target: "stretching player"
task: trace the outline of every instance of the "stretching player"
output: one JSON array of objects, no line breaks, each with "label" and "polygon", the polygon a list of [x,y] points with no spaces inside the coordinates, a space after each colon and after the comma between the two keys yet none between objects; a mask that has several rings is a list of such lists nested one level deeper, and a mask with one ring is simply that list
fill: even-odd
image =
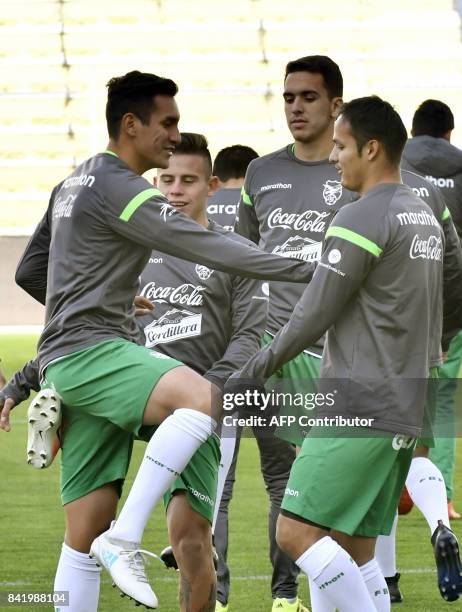
[{"label": "stretching player", "polygon": [[[326,56],[309,56],[288,62],[284,79],[284,105],[287,124],[294,140],[292,144],[251,162],[247,171],[239,207],[236,231],[268,251],[285,258],[315,261],[320,257],[324,237],[330,222],[340,207],[351,199],[351,194],[342,188],[337,172],[328,160],[332,145],[333,125],[342,101],[343,83],[341,72],[336,63]],[[285,429],[279,426],[275,436],[257,436],[261,459],[262,471],[271,504],[269,518],[270,557],[273,567],[271,587],[274,612],[305,612],[297,596],[298,567],[278,547],[275,540],[276,522],[291,466],[295,457],[294,445],[301,446],[304,433],[300,427],[292,426]],[[270,283],[267,333],[264,338],[265,345],[286,324],[303,290],[285,283]],[[276,373],[274,384],[279,379],[303,379],[311,392],[318,377],[323,344],[323,338],[315,338],[311,346],[303,346],[303,351]],[[226,576],[218,586],[218,598],[224,604],[228,602],[229,580]]]},{"label": "stretching player", "polygon": [[[153,251],[148,263],[141,276],[141,294],[156,308],[137,318],[148,348],[153,348],[173,358],[181,358],[184,363],[221,388],[230,375],[241,367],[258,350],[266,319],[267,299],[261,294],[261,282],[211,270],[158,251]],[[182,605],[186,610],[199,608],[204,591],[215,582],[215,572],[211,561],[210,532],[214,509],[218,456],[218,440],[212,435],[196,453],[180,477],[173,483],[165,497],[170,540],[181,569],[181,587]],[[167,169],[158,172],[156,185],[174,206],[208,229],[225,233],[214,221],[208,221],[206,211],[207,197],[216,187],[216,179],[211,174],[211,159],[205,136],[183,132]],[[8,395],[20,399],[26,387],[37,388],[37,374],[27,367],[16,378],[16,386],[9,386]],[[73,575],[74,583],[87,578],[77,568]],[[61,582],[58,574],[55,591],[65,590],[69,585]],[[149,440],[152,428],[143,428],[139,436]],[[248,243],[245,239],[237,235],[232,236],[237,243]],[[64,434],[62,444],[65,453],[67,448]],[[96,572],[94,580],[100,579]]]},{"label": "stretching player", "polygon": [[[265,379],[328,329],[322,361],[320,392],[333,392],[340,387],[333,406],[319,408],[320,417],[359,417],[372,420],[372,429],[315,427],[309,433],[292,468],[278,522],[277,536],[279,543],[309,577],[314,610],[327,603],[343,612],[389,610],[390,602],[386,583],[374,558],[375,538],[382,533],[389,533],[423,420],[425,382],[429,369],[441,363],[442,298],[440,288],[442,280],[443,233],[430,208],[401,183],[399,164],[407,133],[398,114],[387,103],[375,97],[357,99],[345,105],[335,125],[332,159],[340,173],[343,185],[361,194],[361,199],[341,209],[327,232],[324,251],[319,265],[287,325],[275,337],[274,342],[252,358],[242,371],[243,378]],[[454,535],[440,540],[446,555],[453,555]],[[451,580],[461,580],[455,575],[448,575]],[[419,222],[422,216],[432,223]],[[417,208],[422,215],[413,216]]]},{"label": "stretching player", "polygon": [[[202,443],[209,438],[221,411],[212,403],[212,385],[181,363],[135,344],[138,336],[132,305],[138,278],[154,247],[213,268],[252,277],[306,282],[312,273],[312,267],[304,262],[284,261],[205,229],[172,207],[161,193],[139,176],[152,167],[166,167],[179,138],[178,126],[179,114],[174,98],[178,88],[172,81],[136,71],[110,81],[106,114],[110,139],[107,151],[87,160],[53,190],[48,211],[33,236],[18,269],[17,280],[36,295],[46,290],[46,325],[39,342],[39,363],[47,386],[53,386],[82,428],[69,427],[65,437],[73,462],[63,460],[62,494],[66,515],[66,545],[70,550],[70,558],[63,554],[61,560],[67,567],[79,562],[87,564],[89,573],[97,571],[94,561],[89,562],[87,556],[93,538],[106,529],[113,518],[128,463],[132,437],[142,425],[160,425],[148,445],[144,459],[116,526],[95,541],[91,552],[106,567],[121,590],[146,605],[156,607],[158,602],[145,576],[143,559],[139,552],[142,533],[153,508]],[[81,445],[82,431],[94,433],[91,468],[97,479],[85,479],[89,458]],[[8,410],[4,406],[0,426],[9,431]],[[212,587],[204,606],[214,606],[215,596]],[[129,408],[120,401],[123,397],[131,397]],[[48,285],[42,278],[48,263]],[[96,591],[87,596],[94,602]]]},{"label": "stretching player", "polygon": [[[429,205],[443,229],[445,236],[444,267],[444,290],[443,294],[444,318],[442,343],[443,351],[447,351],[460,335],[461,322],[462,254],[460,242],[451,216],[439,189],[422,177],[407,170],[402,170],[402,181],[412,188],[416,194]],[[440,520],[445,526],[450,527],[449,507],[446,497],[445,480],[440,470],[428,457],[429,449],[433,447],[433,437],[429,430],[417,446],[406,481],[406,487],[410,494],[411,498],[427,520],[434,541]],[[378,536],[376,547],[376,557],[384,574],[390,593],[391,603],[400,603],[403,599],[398,583],[401,575],[397,572],[395,544],[398,517],[396,516],[390,536]],[[442,561],[440,555],[435,555],[439,577],[438,584],[442,597],[449,600],[458,594],[447,590],[444,568],[440,569]],[[441,394],[441,387],[445,382],[439,377],[446,364],[438,369],[437,399]],[[429,427],[435,429],[434,422]]]}]

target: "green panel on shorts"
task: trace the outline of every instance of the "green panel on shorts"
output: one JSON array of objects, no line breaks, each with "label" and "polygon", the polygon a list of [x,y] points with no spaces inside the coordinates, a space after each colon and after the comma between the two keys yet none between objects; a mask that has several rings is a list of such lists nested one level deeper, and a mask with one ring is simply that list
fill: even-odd
[{"label": "green panel on shorts", "polygon": [[61,448],[61,496],[63,505],[82,497],[108,483],[117,481],[118,491],[120,496],[124,480],[129,466],[133,444],[133,436],[107,420],[63,407],[63,428]]},{"label": "green panel on shorts", "polygon": [[[265,385],[267,390],[272,389],[281,393],[293,394],[302,393],[307,397],[317,391],[317,380],[320,375],[321,358],[302,352],[293,359],[285,364],[268,379]],[[310,429],[303,426],[303,419],[300,424],[299,417],[315,416],[314,411],[302,405],[292,405],[284,402],[279,408],[278,412],[280,416],[294,416],[297,420],[291,425],[281,425],[273,432],[279,438],[297,446],[301,446]],[[266,332],[262,339],[263,347],[271,343],[273,337]]]},{"label": "green panel on shorts", "polygon": [[107,340],[89,348],[71,354],[47,366],[45,373],[45,386],[53,385],[63,402],[70,410],[74,410],[108,420],[122,429],[136,435],[141,425],[146,404],[155,386],[164,374],[174,368],[182,365],[180,362],[155,351],[122,339]]},{"label": "green panel on shorts", "polygon": [[63,505],[73,501],[110,482],[119,481],[119,493],[129,465],[134,435],[138,433],[149,396],[163,374],[183,364],[157,352],[122,339],[116,339],[103,342],[89,348],[70,354],[46,367],[44,386],[53,385],[63,401],[63,413],[64,431],[61,461],[62,468],[61,487]]},{"label": "green panel on shorts", "polygon": [[[376,437],[347,437],[349,428],[314,428],[304,441],[300,452],[293,465],[282,504],[282,509],[307,520],[347,534],[374,538],[380,534],[389,535],[401,493],[408,473],[415,445],[415,439],[401,434],[394,435],[375,430]],[[352,430],[358,435],[363,431]]]},{"label": "green panel on shorts", "polygon": [[164,502],[166,510],[175,493],[181,491],[185,491],[189,506],[212,524],[216,497],[218,475],[218,471],[220,460],[220,443],[217,435],[211,435],[204,444],[202,444],[193,456],[183,472],[174,482],[167,493],[164,496]]}]

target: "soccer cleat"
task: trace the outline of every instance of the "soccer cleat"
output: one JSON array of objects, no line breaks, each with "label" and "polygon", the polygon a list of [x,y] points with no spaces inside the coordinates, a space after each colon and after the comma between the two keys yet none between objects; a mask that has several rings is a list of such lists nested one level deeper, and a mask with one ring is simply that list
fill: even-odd
[{"label": "soccer cleat", "polygon": [[221,603],[220,603],[218,600],[216,601],[215,612],[228,612],[229,608],[227,603],[226,605]]},{"label": "soccer cleat", "polygon": [[113,538],[110,535],[114,522],[113,522],[110,529],[102,534],[92,542],[90,553],[90,557],[94,558],[98,564],[107,570],[116,586],[122,591],[122,596],[126,595],[135,601],[136,605],[143,605],[149,609],[156,609],[158,605],[158,600],[149,583],[146,574],[144,562],[144,556],[158,557],[154,554],[139,548],[139,544]]},{"label": "soccer cleat", "polygon": [[391,604],[400,603],[404,600],[400,591],[398,583],[400,578],[400,573],[397,573],[393,576],[389,577],[385,577],[385,581],[386,581],[389,592]]},{"label": "soccer cleat", "polygon": [[275,598],[273,601],[272,612],[309,612],[308,608],[307,608],[302,604],[301,600],[297,597],[295,603],[290,603],[287,598]]},{"label": "soccer cleat", "polygon": [[414,503],[411,498],[406,487],[404,487],[400,499],[398,509],[398,515],[406,515],[413,509]]},{"label": "soccer cleat", "polygon": [[448,601],[456,601],[462,593],[462,566],[459,551],[459,547],[457,539],[453,532],[440,520],[436,529],[431,538],[436,562],[438,578],[438,586],[442,597]]},{"label": "soccer cleat", "polygon": [[[172,568],[178,571],[178,565],[171,546],[170,545],[164,548],[160,554],[160,558],[163,562],[167,568]],[[218,555],[216,550],[213,545],[212,550],[213,560],[215,571],[217,571],[218,561]]]},{"label": "soccer cleat", "polygon": [[27,463],[38,469],[45,468],[51,464],[59,448],[59,443],[57,446],[57,431],[61,424],[61,401],[55,390],[51,388],[45,388],[39,392],[29,405],[27,416],[28,422]]},{"label": "soccer cleat", "polygon": [[163,562],[167,568],[172,568],[176,570],[178,570],[178,566],[173,551],[172,547],[169,545],[161,551],[160,556],[160,558]]}]

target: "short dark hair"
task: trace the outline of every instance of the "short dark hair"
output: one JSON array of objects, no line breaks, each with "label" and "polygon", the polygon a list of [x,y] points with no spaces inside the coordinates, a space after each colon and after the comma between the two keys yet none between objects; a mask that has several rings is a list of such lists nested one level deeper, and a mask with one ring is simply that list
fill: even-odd
[{"label": "short dark hair", "polygon": [[123,76],[111,78],[107,84],[108,94],[106,109],[106,117],[108,133],[111,138],[118,138],[120,131],[121,118],[127,113],[133,113],[144,124],[148,123],[155,106],[154,97],[158,95],[164,95],[174,97],[178,91],[178,87],[174,81],[153,74],[136,71],[131,71]]},{"label": "short dark hair", "polygon": [[391,104],[376,96],[370,96],[355,99],[343,105],[339,115],[350,124],[351,132],[356,141],[359,153],[368,140],[377,139],[382,145],[390,163],[396,166],[400,163],[401,157],[407,138],[407,132],[400,116]]},{"label": "short dark hair", "polygon": [[237,144],[221,149],[216,156],[213,165],[212,173],[216,176],[223,182],[233,178],[244,178],[248,166],[251,161],[259,157],[255,150],[248,146]]},{"label": "short dark hair", "polygon": [[428,99],[421,103],[415,112],[412,122],[412,136],[428,135],[439,138],[448,132],[454,129],[454,116],[449,106],[441,101],[432,99]]},{"label": "short dark hair", "polygon": [[212,171],[212,161],[210,152],[208,146],[208,141],[204,135],[197,133],[181,132],[181,142],[175,146],[174,154],[188,154],[200,156],[205,160],[208,174],[211,175]]},{"label": "short dark hair", "polygon": [[327,56],[321,55],[310,55],[289,62],[286,67],[284,81],[289,74],[296,72],[307,72],[321,74],[323,78],[325,87],[330,99],[343,96],[343,78],[339,67],[332,59]]}]

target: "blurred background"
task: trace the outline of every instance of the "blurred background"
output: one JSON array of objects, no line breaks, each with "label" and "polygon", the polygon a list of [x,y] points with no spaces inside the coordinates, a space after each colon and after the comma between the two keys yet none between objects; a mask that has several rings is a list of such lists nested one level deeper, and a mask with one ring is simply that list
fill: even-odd
[{"label": "blurred background", "polygon": [[225,146],[237,143],[250,145],[262,155],[291,141],[285,122],[282,97],[284,67],[288,61],[307,54],[329,54],[340,66],[344,75],[345,99],[376,93],[394,104],[409,128],[414,110],[425,98],[438,98],[450,106],[457,120],[452,142],[462,147],[462,53],[460,7],[454,0],[293,0],[129,0],[1,0],[0,5],[0,265],[0,326],[39,324],[43,321],[43,310],[14,286],[14,268],[29,236],[46,209],[51,188],[84,159],[104,149],[107,141],[104,114],[107,80],[136,68],[172,78],[179,84],[180,130],[204,133],[209,139],[212,155]]}]

